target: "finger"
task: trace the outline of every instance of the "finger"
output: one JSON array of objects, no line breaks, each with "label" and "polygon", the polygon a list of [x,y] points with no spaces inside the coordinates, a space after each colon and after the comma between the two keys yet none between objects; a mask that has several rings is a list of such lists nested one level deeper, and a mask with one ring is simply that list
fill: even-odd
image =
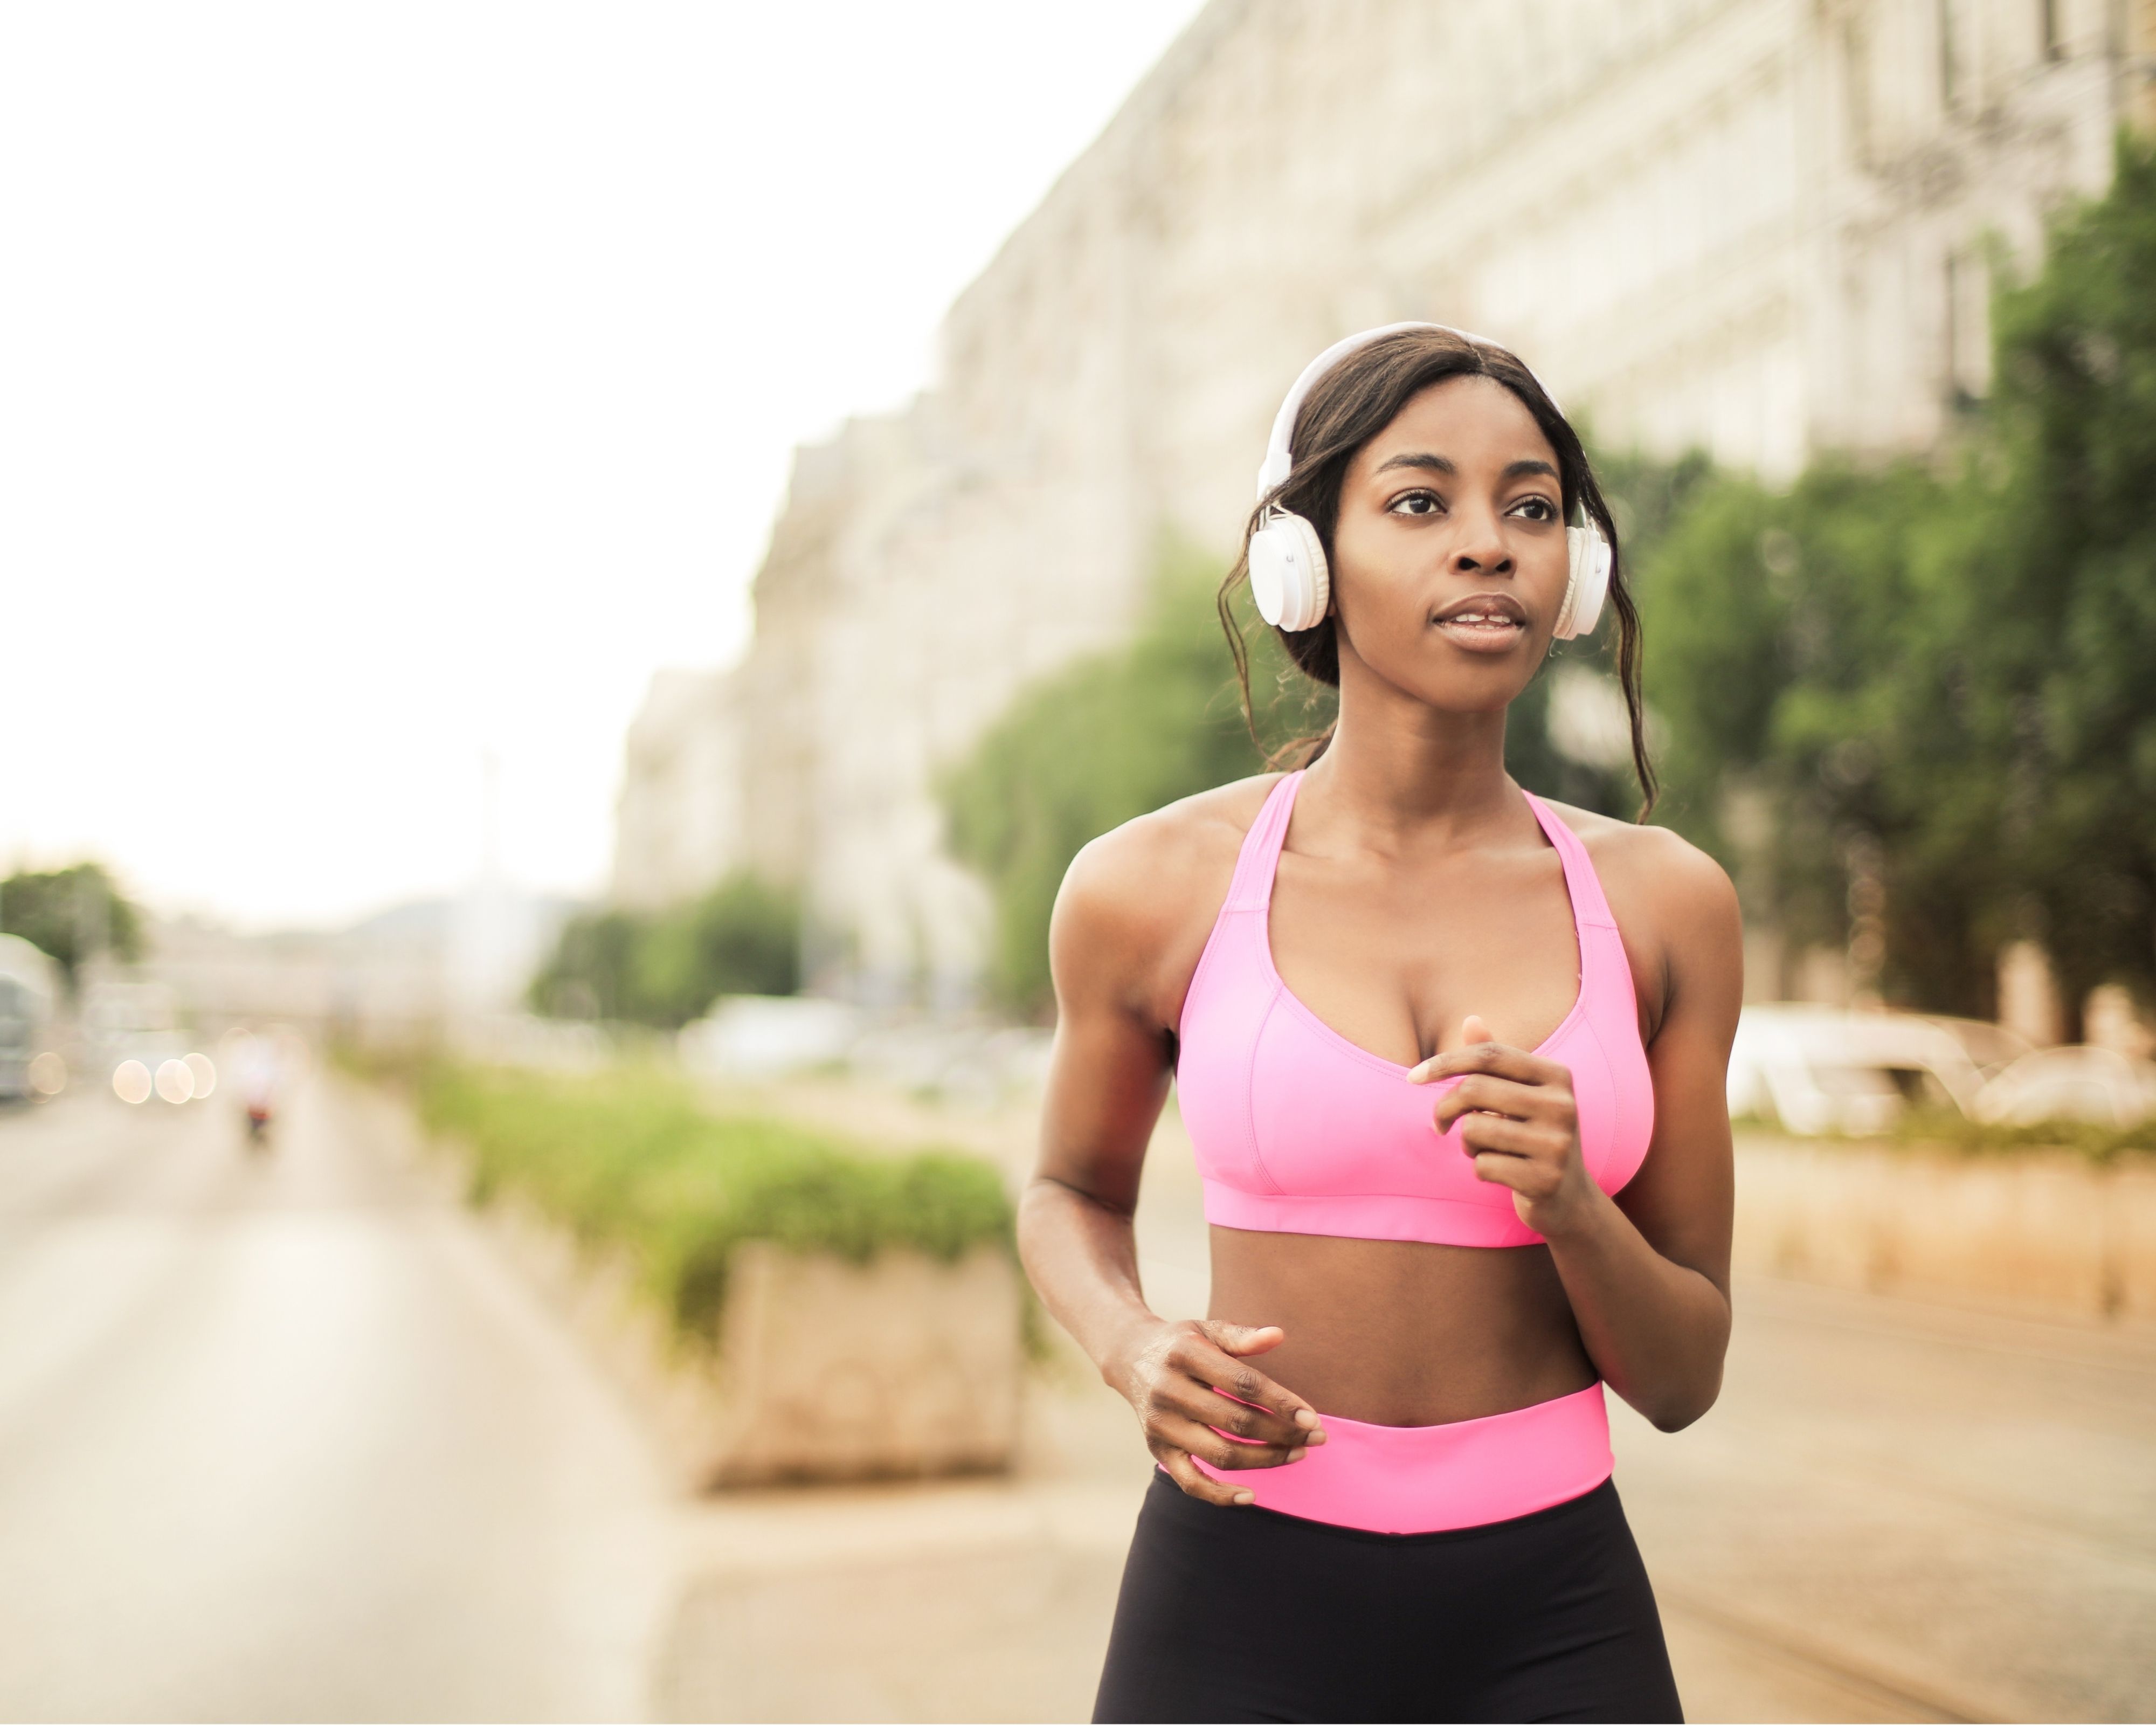
[{"label": "finger", "polygon": [[1486,1040],[1435,1055],[1412,1070],[1408,1076],[1411,1082],[1429,1083],[1473,1073],[1488,1073],[1515,1081],[1531,1084],[1569,1083],[1570,1070],[1558,1062],[1505,1045]]},{"label": "finger", "polygon": [[1484,1183],[1498,1184],[1531,1198],[1540,1194],[1530,1189],[1532,1164],[1522,1157],[1486,1150],[1472,1157],[1476,1178]]},{"label": "finger", "polygon": [[1228,1471],[1276,1467],[1305,1458],[1306,1446],[1284,1447],[1270,1444],[1241,1442],[1209,1428],[1204,1424],[1168,1410],[1159,1410],[1147,1424],[1148,1440],[1163,1442],[1204,1461],[1208,1465]]},{"label": "finger", "polygon": [[1549,1127],[1541,1122],[1518,1121],[1496,1115],[1472,1113],[1460,1123],[1463,1150],[1471,1156],[1495,1153],[1523,1159],[1549,1160],[1560,1154],[1564,1143]]},{"label": "finger", "polygon": [[1236,1507],[1254,1502],[1254,1494],[1247,1487],[1215,1481],[1198,1468],[1188,1454],[1164,1443],[1152,1446],[1156,1459],[1174,1483],[1188,1496],[1222,1507]]},{"label": "finger", "polygon": [[1555,1199],[1562,1186],[1562,1175],[1546,1162],[1509,1153],[1486,1151],[1475,1155],[1474,1163],[1477,1179],[1504,1187],[1532,1203]]},{"label": "finger", "polygon": [[1462,1020],[1460,1045],[1448,1055],[1440,1054],[1417,1065],[1408,1076],[1410,1082],[1428,1082],[1447,1073],[1440,1070],[1444,1061],[1483,1047],[1497,1045],[1485,1020],[1480,1014],[1470,1014]]},{"label": "finger", "polygon": [[1166,1405],[1189,1418],[1241,1439],[1286,1449],[1322,1440],[1322,1435],[1270,1409],[1248,1404],[1223,1395],[1207,1386],[1192,1384],[1189,1394],[1168,1397]]},{"label": "finger", "polygon": [[1224,1352],[1239,1358],[1266,1352],[1285,1339],[1285,1332],[1280,1326],[1242,1326],[1220,1320],[1209,1319],[1201,1321],[1199,1326]]},{"label": "finger", "polygon": [[1438,1099],[1432,1117],[1440,1132],[1448,1131],[1454,1122],[1470,1113],[1486,1112],[1522,1119],[1535,1117],[1553,1109],[1562,1094],[1551,1086],[1528,1085],[1483,1073],[1471,1073]]},{"label": "finger", "polygon": [[[1236,1358],[1233,1346],[1222,1346],[1222,1335],[1231,1343],[1241,1337],[1270,1335],[1284,1340],[1284,1332],[1273,1326],[1255,1331],[1217,1320],[1204,1320],[1197,1327],[1201,1339],[1178,1363],[1192,1376],[1226,1396],[1267,1409],[1313,1435],[1322,1430],[1322,1419],[1311,1404]],[[1276,1346],[1275,1341],[1265,1341],[1262,1347]]]}]

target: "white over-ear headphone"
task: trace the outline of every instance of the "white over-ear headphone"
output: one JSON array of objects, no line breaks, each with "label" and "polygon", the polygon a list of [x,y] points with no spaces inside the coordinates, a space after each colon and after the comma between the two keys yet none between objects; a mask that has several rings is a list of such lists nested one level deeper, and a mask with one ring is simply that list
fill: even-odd
[{"label": "white over-ear headphone", "polygon": [[[1314,628],[1327,614],[1330,598],[1329,571],[1318,534],[1308,520],[1275,506],[1266,514],[1248,542],[1248,567],[1254,598],[1263,620],[1291,633]],[[1612,563],[1611,547],[1582,504],[1566,530],[1570,573],[1553,633],[1557,639],[1573,639],[1593,632],[1604,603]],[[1349,336],[1326,349],[1306,367],[1290,391],[1274,422],[1267,452],[1258,475],[1258,495],[1261,501],[1291,475],[1293,465],[1291,442],[1297,414],[1311,388],[1347,355],[1381,337],[1408,330],[1439,329],[1491,347],[1486,339],[1440,325],[1414,321],[1390,324]]]}]

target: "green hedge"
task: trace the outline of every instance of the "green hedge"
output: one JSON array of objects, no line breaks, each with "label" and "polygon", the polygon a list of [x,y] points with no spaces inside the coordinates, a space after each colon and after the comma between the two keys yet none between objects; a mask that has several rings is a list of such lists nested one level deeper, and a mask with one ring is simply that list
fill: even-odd
[{"label": "green hedge", "polygon": [[2125,1128],[2072,1121],[2056,1120],[2020,1126],[1977,1122],[1945,1106],[1929,1106],[1907,1110],[1884,1135],[1827,1132],[1799,1139],[1771,1115],[1746,1114],[1731,1117],[1740,1137],[1748,1132],[1809,1142],[1956,1153],[1972,1158],[2038,1153],[2077,1155],[2100,1167],[2125,1161],[2140,1164],[2156,1161],[2156,1117]]},{"label": "green hedge", "polygon": [[1970,1155],[2044,1151],[2073,1152],[2097,1164],[2156,1155],[2156,1117],[2123,1128],[2089,1122],[2056,1120],[2022,1126],[1979,1122],[1943,1107],[1910,1111],[1897,1123],[1894,1136],[1898,1142],[1934,1148],[1949,1148]]},{"label": "green hedge", "polygon": [[459,1142],[470,1155],[470,1196],[477,1203],[513,1191],[592,1245],[624,1250],[686,1337],[712,1341],[734,1250],[746,1240],[768,1240],[798,1251],[830,1251],[859,1264],[886,1248],[912,1248],[947,1262],[985,1242],[1015,1254],[1012,1207],[993,1168],[957,1151],[882,1156],[776,1119],[712,1114],[680,1081],[659,1070],[621,1069],[588,1077],[564,1077],[432,1060],[403,1074],[426,1127]]}]

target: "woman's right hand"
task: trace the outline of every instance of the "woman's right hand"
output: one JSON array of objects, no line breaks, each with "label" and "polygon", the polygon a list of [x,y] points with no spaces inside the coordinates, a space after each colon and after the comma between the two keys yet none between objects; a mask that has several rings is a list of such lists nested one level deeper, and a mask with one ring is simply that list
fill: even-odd
[{"label": "woman's right hand", "polygon": [[1213,1319],[1160,1322],[1144,1332],[1104,1373],[1137,1411],[1150,1451],[1174,1482],[1187,1494],[1220,1506],[1247,1504],[1254,1500],[1251,1491],[1210,1477],[1194,1464],[1194,1455],[1224,1471],[1281,1466],[1301,1460],[1309,1447],[1326,1441],[1318,1414],[1306,1403],[1242,1361],[1279,1345],[1286,1333],[1277,1326],[1250,1327]]}]

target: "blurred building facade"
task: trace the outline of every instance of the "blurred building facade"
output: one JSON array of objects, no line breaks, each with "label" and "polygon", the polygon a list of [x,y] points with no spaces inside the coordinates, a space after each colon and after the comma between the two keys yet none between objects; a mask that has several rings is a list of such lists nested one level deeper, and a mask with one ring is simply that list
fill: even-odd
[{"label": "blurred building facade", "polygon": [[234,1025],[284,1025],[317,1038],[372,1046],[415,1046],[470,1034],[521,1011],[524,990],[537,963],[575,907],[567,901],[525,894],[489,875],[454,897],[416,901],[371,916],[342,928],[243,933],[195,918],[157,919],[148,929],[147,953],[138,965],[109,968],[110,981],[151,983],[168,990],[184,1024],[206,1043]]},{"label": "blurred building facade", "polygon": [[715,880],[734,865],[741,844],[741,735],[733,701],[732,678],[726,672],[670,668],[656,673],[629,732],[617,806],[611,896],[619,905],[639,911],[664,908]]},{"label": "blurred building facade", "polygon": [[947,315],[939,382],[901,413],[851,422],[827,444],[803,449],[755,591],[757,630],[744,662],[722,676],[659,681],[631,738],[614,890],[631,904],[685,897],[732,866],[752,866],[805,888],[818,985],[869,999],[963,999],[978,967],[988,911],[981,886],[942,853],[934,781],[1029,680],[1132,629],[1164,533],[1227,552],[1239,537],[1271,413],[1306,357],[1347,331],[1404,317],[1450,321],[1515,345],[1604,444],[1671,455],[1699,446],[1722,462],[1784,479],[1820,449],[1919,450],[1940,439],[1958,403],[1987,387],[1990,271],[2035,259],[2047,211],[2107,183],[2115,127],[2148,111],[2156,0],[1213,0]]}]

